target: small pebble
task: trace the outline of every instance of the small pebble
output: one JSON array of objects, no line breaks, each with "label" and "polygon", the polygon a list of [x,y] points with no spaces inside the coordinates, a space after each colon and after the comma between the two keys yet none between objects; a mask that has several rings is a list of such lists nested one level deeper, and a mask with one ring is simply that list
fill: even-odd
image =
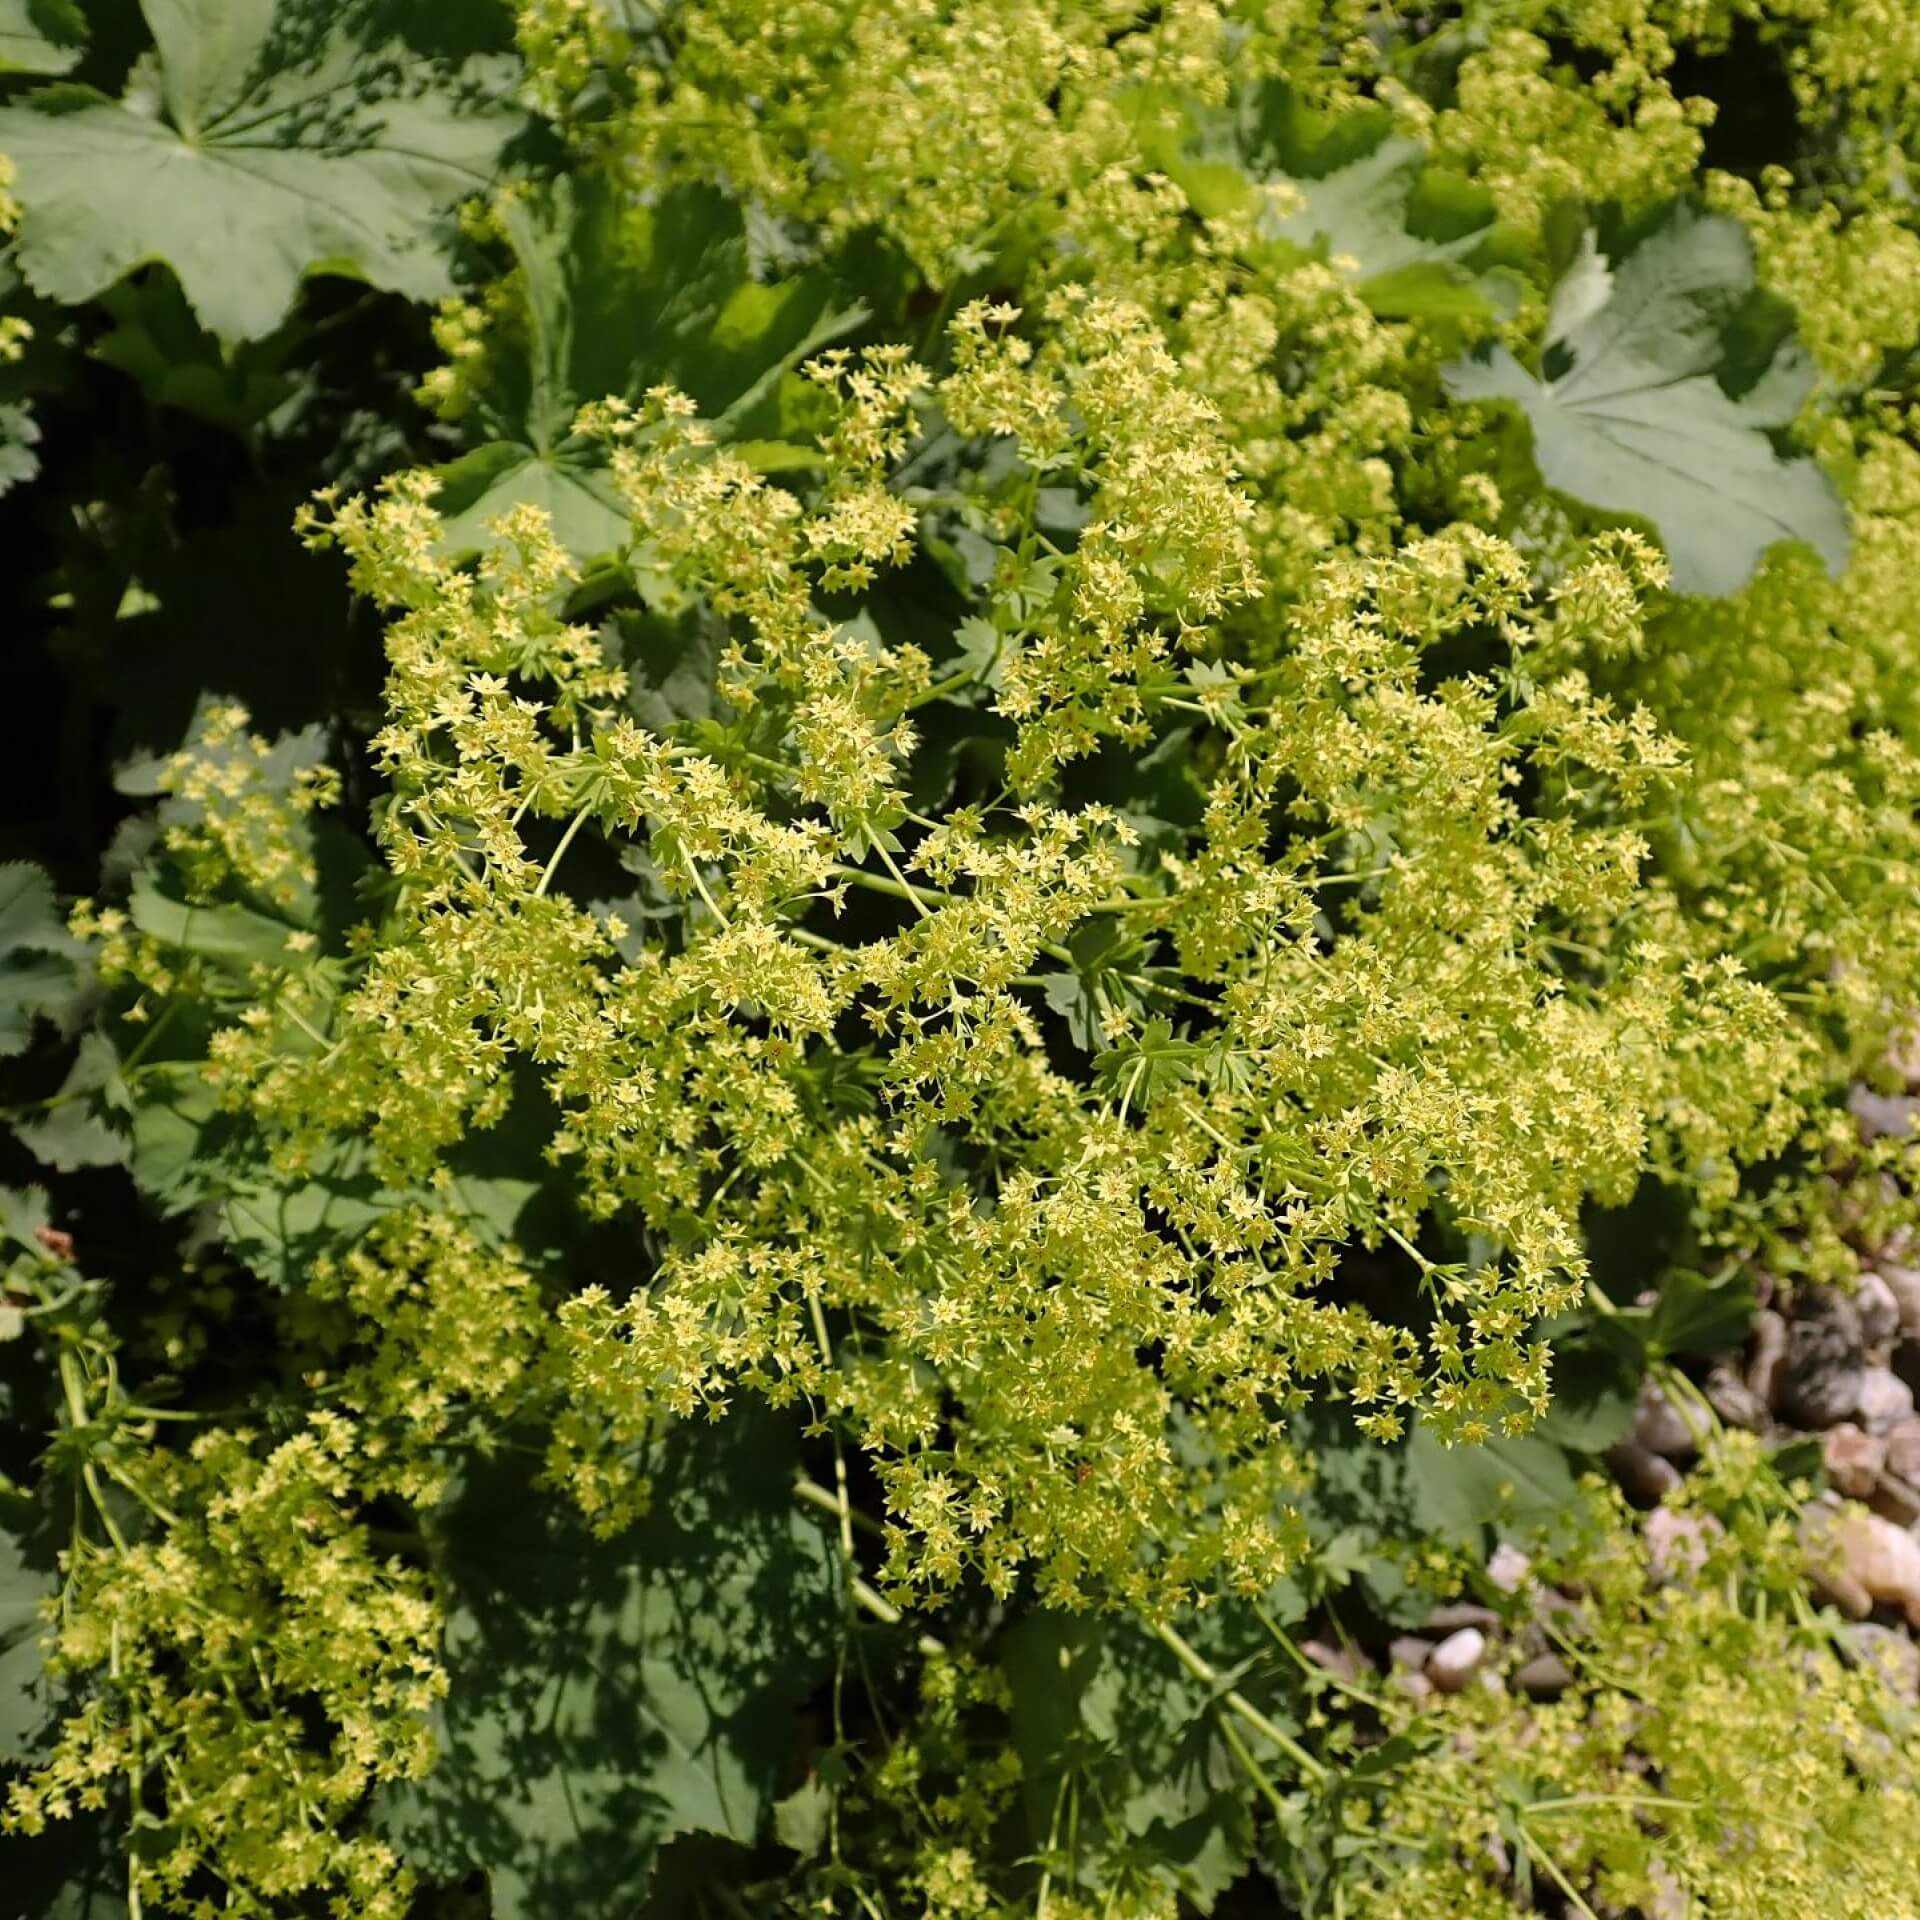
[{"label": "small pebble", "polygon": [[1885,1441],[1885,1465],[1890,1472],[1912,1486],[1920,1487],[1920,1417],[1909,1417],[1894,1425],[1887,1433]]},{"label": "small pebble", "polygon": [[1693,1901],[1676,1877],[1664,1866],[1656,1862],[1648,1867],[1652,1896],[1646,1909],[1646,1920],[1693,1920],[1695,1910]]},{"label": "small pebble", "polygon": [[1881,1470],[1886,1465],[1887,1441],[1850,1422],[1844,1422],[1827,1430],[1823,1440],[1824,1459],[1829,1480],[1838,1491],[1850,1497],[1864,1499],[1875,1491]]},{"label": "small pebble", "polygon": [[1855,1416],[1859,1410],[1864,1348],[1858,1313],[1852,1300],[1832,1288],[1811,1289],[1788,1328],[1788,1349],[1782,1407],[1795,1424],[1811,1430],[1821,1430]]},{"label": "small pebble", "polygon": [[1904,1529],[1910,1529],[1920,1522],[1920,1493],[1889,1473],[1879,1479],[1867,1503],[1881,1517]]},{"label": "small pebble", "polygon": [[1815,1508],[1802,1518],[1811,1554],[1811,1566],[1819,1583],[1855,1618],[1864,1618],[1875,1602],[1900,1606],[1911,1625],[1920,1628],[1920,1539],[1878,1515],[1854,1510],[1839,1513],[1827,1508]]},{"label": "small pebble", "polygon": [[1470,1602],[1456,1602],[1438,1605],[1430,1611],[1424,1623],[1425,1632],[1444,1636],[1465,1628],[1494,1629],[1500,1625],[1501,1616],[1493,1609]]},{"label": "small pebble", "polygon": [[1398,1636],[1390,1643],[1389,1654],[1392,1665],[1397,1670],[1422,1671],[1435,1646],[1433,1641],[1415,1636]]},{"label": "small pebble", "polygon": [[1714,1538],[1723,1531],[1718,1521],[1710,1514],[1660,1507],[1648,1514],[1644,1526],[1649,1568],[1657,1582],[1666,1583],[1697,1573],[1706,1561]]},{"label": "small pebble", "polygon": [[1920,1111],[1920,1101],[1907,1096],[1889,1096],[1877,1094],[1863,1084],[1856,1084],[1849,1092],[1847,1106],[1855,1119],[1861,1140],[1867,1144],[1880,1137],[1905,1137],[1913,1132],[1916,1116]]},{"label": "small pebble", "polygon": [[1869,1367],[1862,1370],[1858,1398],[1860,1423],[1870,1432],[1883,1434],[1913,1416],[1915,1409],[1914,1391],[1905,1381],[1886,1367]]},{"label": "small pebble", "polygon": [[1681,1484],[1681,1475],[1670,1462],[1628,1438],[1616,1443],[1607,1453],[1606,1458],[1617,1479],[1629,1496],[1644,1505],[1653,1505]]},{"label": "small pebble", "polygon": [[1514,1676],[1515,1683],[1522,1692],[1534,1697],[1556,1697],[1572,1685],[1574,1676],[1564,1660],[1557,1653],[1547,1652],[1534,1657],[1519,1668]]},{"label": "small pebble", "polygon": [[1300,1642],[1300,1651],[1325,1670],[1350,1683],[1356,1683],[1373,1670],[1370,1662],[1357,1650],[1334,1646],[1317,1638]]},{"label": "small pebble", "polygon": [[1728,1426],[1754,1432],[1763,1432],[1768,1424],[1767,1407],[1731,1366],[1719,1366],[1710,1371],[1704,1386],[1705,1396],[1720,1419]]},{"label": "small pebble", "polygon": [[1860,1273],[1853,1301],[1859,1318],[1862,1338],[1868,1349],[1889,1348],[1901,1324],[1901,1311],[1897,1297],[1882,1275],[1870,1269]]},{"label": "small pebble", "polygon": [[1489,1580],[1499,1590],[1510,1595],[1519,1593],[1531,1578],[1531,1561],[1527,1555],[1512,1545],[1501,1542],[1489,1560],[1487,1571]]},{"label": "small pebble", "polygon": [[1755,1317],[1752,1347],[1747,1366],[1746,1384],[1755,1399],[1770,1412],[1778,1410],[1783,1399],[1789,1340],[1786,1322],[1780,1313],[1764,1308]]},{"label": "small pebble", "polygon": [[1873,1598],[1850,1570],[1839,1535],[1841,1509],[1828,1495],[1801,1511],[1799,1526],[1804,1566],[1815,1589],[1855,1620],[1864,1619],[1872,1610]]},{"label": "small pebble", "polygon": [[1920,1646],[1905,1634],[1894,1629],[1869,1622],[1854,1622],[1842,1629],[1849,1651],[1859,1664],[1877,1669],[1895,1691],[1911,1699],[1920,1699]]},{"label": "small pebble", "polygon": [[1696,1437],[1686,1420],[1654,1381],[1648,1377],[1642,1381],[1633,1425],[1630,1435],[1631,1440],[1648,1451],[1671,1459],[1689,1457],[1697,1451]]},{"label": "small pebble", "polygon": [[1877,1267],[1877,1276],[1895,1299],[1900,1333],[1909,1340],[1920,1339],[1920,1269],[1882,1258]]},{"label": "small pebble", "polygon": [[1450,1635],[1433,1649],[1426,1662],[1425,1675],[1441,1692],[1458,1693],[1469,1683],[1485,1658],[1488,1644],[1485,1634],[1475,1627],[1464,1627]]}]

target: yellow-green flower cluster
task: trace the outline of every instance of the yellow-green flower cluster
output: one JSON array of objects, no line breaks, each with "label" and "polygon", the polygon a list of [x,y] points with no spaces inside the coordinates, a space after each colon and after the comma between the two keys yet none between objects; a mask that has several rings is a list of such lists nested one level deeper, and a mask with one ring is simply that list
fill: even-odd
[{"label": "yellow-green flower cluster", "polygon": [[1909,1710],[1872,1658],[1840,1647],[1829,1626],[1795,1610],[1793,1531],[1750,1498],[1724,1529],[1712,1511],[1753,1475],[1738,1459],[1710,1462],[1700,1488],[1660,1515],[1672,1544],[1652,1554],[1623,1514],[1597,1525],[1558,1563],[1535,1570],[1575,1596],[1550,1595],[1540,1615],[1573,1683],[1551,1702],[1481,1683],[1431,1709],[1429,1747],[1354,1828],[1346,1911],[1357,1915],[1498,1916],[1534,1911],[1523,1890],[1553,1886],[1577,1911],[1708,1912],[1754,1920],[1810,1920],[1837,1912],[1900,1911],[1920,1865],[1912,1821],[1920,1802]]},{"label": "yellow-green flower cluster", "polygon": [[312,811],[334,804],[339,794],[338,772],[323,764],[308,764],[274,779],[272,744],[247,730],[249,716],[243,707],[225,703],[209,709],[191,746],[170,757],[159,774],[158,789],[171,800],[160,841],[178,863],[191,900],[210,902],[229,884],[276,906],[290,906],[313,887],[318,876],[301,823]]},{"label": "yellow-green flower cluster", "polygon": [[53,1671],[85,1685],[84,1703],[63,1722],[50,1755],[10,1788],[5,1820],[25,1834],[124,1791],[166,1839],[163,1849],[129,1856],[134,1898],[180,1913],[274,1915],[305,1894],[329,1899],[355,1913],[395,1920],[406,1913],[410,1881],[390,1846],[349,1823],[374,1786],[422,1774],[432,1758],[425,1713],[445,1683],[437,1663],[439,1616],[421,1576],[375,1553],[359,1511],[365,1467],[355,1426],[324,1411],[277,1445],[249,1432],[208,1429],[180,1454],[155,1450],[115,1473],[147,1524],[129,1540],[104,1506],[96,1529],[75,1533],[51,1629]]}]

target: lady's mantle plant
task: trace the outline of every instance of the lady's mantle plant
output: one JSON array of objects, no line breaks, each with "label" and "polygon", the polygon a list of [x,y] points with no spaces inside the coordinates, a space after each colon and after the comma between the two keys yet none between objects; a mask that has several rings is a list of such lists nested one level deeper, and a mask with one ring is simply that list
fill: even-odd
[{"label": "lady's mantle plant", "polygon": [[[1578,1472],[1620,1429],[1555,1372],[1607,1354],[1614,1400],[1747,1296],[1749,1266],[1835,1285],[1915,1222],[1910,1142],[1896,1127],[1862,1145],[1848,1090],[1887,1092],[1920,996],[1920,457],[1912,407],[1920,40],[1882,3],[1467,7],[1407,19],[1366,6],[534,4],[447,19],[148,5],[149,49],[37,6],[0,30],[16,69],[64,76],[0,108],[17,276],[0,335],[25,372],[89,350],[300,480],[299,534],[378,626],[382,684],[303,689],[272,726],[209,674],[188,736],[123,779],[148,800],[69,916],[19,867],[0,905],[17,1148],[58,1178],[10,1202],[5,1334],[37,1445],[8,1486],[9,1827],[78,1895],[96,1826],[129,1910],[192,1914],[763,1913],[1646,1912],[1827,1916],[1854,1886],[1864,1788],[1913,1799],[1912,1713],[1807,1601],[1789,1520],[1797,1463],[1704,1431],[1685,1578]],[[1387,1630],[1485,1575],[1491,1539],[1548,1524],[1559,1701],[1481,1689],[1428,1712],[1301,1657],[1293,1628]],[[322,277],[346,272],[397,297],[443,295],[404,423],[335,395]],[[147,151],[224,168],[234,207],[218,259],[180,200],[140,239],[107,186]],[[1672,1226],[1618,1309],[1602,1221],[1664,1208]],[[1792,103],[1761,157],[1714,141],[1752,73]],[[157,1223],[138,1259],[90,1257],[103,1183]],[[298,225],[256,217],[287,166],[314,183]]]}]

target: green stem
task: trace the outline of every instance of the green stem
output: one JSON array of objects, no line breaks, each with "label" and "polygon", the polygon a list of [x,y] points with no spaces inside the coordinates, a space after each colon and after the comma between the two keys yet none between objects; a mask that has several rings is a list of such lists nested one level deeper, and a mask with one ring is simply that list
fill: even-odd
[{"label": "green stem", "polygon": [[1522,1844],[1531,1859],[1547,1873],[1573,1908],[1586,1920],[1599,1920],[1592,1908],[1577,1891],[1551,1855],[1532,1838],[1522,1822],[1517,1828]]},{"label": "green stem", "polygon": [[591,815],[592,807],[583,807],[576,813],[563,833],[534,891],[534,898],[541,898],[545,896],[561,861],[581,827]]},{"label": "green stem", "polygon": [[1171,1626],[1161,1621],[1150,1624],[1150,1630],[1194,1678],[1217,1692],[1220,1702],[1286,1754],[1315,1785],[1325,1785],[1330,1776],[1326,1767],[1236,1690],[1226,1689],[1221,1675]]}]

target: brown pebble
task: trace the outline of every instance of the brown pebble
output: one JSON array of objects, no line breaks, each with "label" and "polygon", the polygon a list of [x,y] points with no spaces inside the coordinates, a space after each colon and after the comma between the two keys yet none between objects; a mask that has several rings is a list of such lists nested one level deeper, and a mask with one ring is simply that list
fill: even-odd
[{"label": "brown pebble", "polygon": [[1920,1417],[1911,1416],[1893,1425],[1885,1437],[1885,1464],[1889,1471],[1912,1486],[1920,1488]]},{"label": "brown pebble", "polygon": [[1817,1504],[1802,1514],[1802,1537],[1809,1570],[1817,1585],[1855,1619],[1865,1618],[1876,1601],[1901,1606],[1910,1624],[1920,1626],[1920,1542],[1911,1533],[1872,1513]]},{"label": "brown pebble", "polygon": [[1859,1274],[1853,1296],[1854,1305],[1860,1321],[1862,1338],[1867,1348],[1883,1355],[1895,1338],[1900,1326],[1900,1311],[1897,1299],[1886,1280],[1877,1272],[1867,1268]]},{"label": "brown pebble", "polygon": [[1789,1349],[1781,1408],[1793,1423],[1807,1430],[1823,1430],[1860,1414],[1865,1355],[1859,1315],[1853,1299],[1831,1287],[1816,1287],[1796,1296],[1794,1315],[1788,1329]]},{"label": "brown pebble", "polygon": [[1843,1629],[1844,1641],[1851,1656],[1859,1665],[1875,1668],[1895,1691],[1911,1699],[1920,1699],[1920,1647],[1907,1635],[1888,1627],[1863,1622],[1851,1624]]},{"label": "brown pebble", "polygon": [[1557,1653],[1547,1652],[1534,1657],[1519,1668],[1514,1676],[1515,1683],[1522,1692],[1534,1697],[1555,1698],[1572,1685],[1574,1676],[1564,1660]]},{"label": "brown pebble", "polygon": [[1696,1437],[1688,1422],[1655,1381],[1648,1377],[1642,1381],[1630,1439],[1650,1452],[1671,1459],[1691,1457],[1698,1449]]},{"label": "brown pebble", "polygon": [[1887,1441],[1850,1422],[1844,1422],[1828,1430],[1823,1438],[1824,1459],[1829,1480],[1838,1491],[1851,1497],[1865,1499],[1874,1491],[1887,1455]]},{"label": "brown pebble", "polygon": [[1709,1373],[1704,1386],[1705,1396],[1721,1420],[1729,1426],[1755,1432],[1763,1432],[1768,1424],[1768,1409],[1732,1366],[1718,1366]]},{"label": "brown pebble", "polygon": [[1869,1366],[1862,1370],[1859,1392],[1859,1415],[1861,1424],[1871,1432],[1885,1434],[1915,1413],[1915,1397],[1912,1387],[1885,1366]]},{"label": "brown pebble", "polygon": [[1723,1532],[1720,1522],[1711,1514],[1660,1507],[1648,1514],[1644,1526],[1649,1568],[1656,1582],[1670,1582],[1698,1573],[1707,1560],[1713,1540]]},{"label": "brown pebble", "polygon": [[1373,1671],[1371,1663],[1356,1649],[1337,1647],[1318,1639],[1307,1639],[1299,1643],[1301,1652],[1323,1669],[1350,1683],[1355,1683]]},{"label": "brown pebble", "polygon": [[1878,1275],[1895,1300],[1900,1334],[1909,1339],[1920,1339],[1920,1267],[1910,1266],[1882,1257],[1877,1266]]},{"label": "brown pebble", "polygon": [[1618,1481],[1631,1498],[1643,1505],[1653,1505],[1681,1484],[1681,1475],[1669,1461],[1630,1439],[1622,1439],[1608,1451],[1606,1458]]},{"label": "brown pebble", "polygon": [[1789,1344],[1786,1322],[1779,1313],[1764,1308],[1755,1317],[1752,1344],[1747,1365],[1746,1384],[1753,1396],[1770,1412],[1778,1411],[1784,1390],[1785,1370]]},{"label": "brown pebble", "polygon": [[1920,1493],[1889,1474],[1882,1474],[1867,1503],[1875,1513],[1899,1527],[1911,1529],[1920,1521]]},{"label": "brown pebble", "polygon": [[1424,1623],[1424,1631],[1443,1636],[1465,1628],[1492,1629],[1499,1627],[1501,1616],[1491,1608],[1469,1602],[1456,1602],[1437,1606],[1430,1611]]}]

